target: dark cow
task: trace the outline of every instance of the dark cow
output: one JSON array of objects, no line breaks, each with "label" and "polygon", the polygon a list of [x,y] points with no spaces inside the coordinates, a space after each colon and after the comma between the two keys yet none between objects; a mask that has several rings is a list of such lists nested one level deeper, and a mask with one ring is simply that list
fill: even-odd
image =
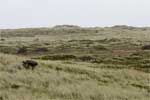
[{"label": "dark cow", "polygon": [[22,62],[23,63],[23,67],[27,69],[32,69],[33,71],[38,64],[36,61],[31,60],[27,60]]}]

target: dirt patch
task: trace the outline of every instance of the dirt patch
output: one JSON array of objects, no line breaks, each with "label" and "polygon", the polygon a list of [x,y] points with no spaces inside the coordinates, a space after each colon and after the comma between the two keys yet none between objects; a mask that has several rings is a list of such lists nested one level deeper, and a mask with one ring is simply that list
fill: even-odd
[{"label": "dirt patch", "polygon": [[115,56],[128,56],[136,52],[136,50],[113,50],[112,55]]}]

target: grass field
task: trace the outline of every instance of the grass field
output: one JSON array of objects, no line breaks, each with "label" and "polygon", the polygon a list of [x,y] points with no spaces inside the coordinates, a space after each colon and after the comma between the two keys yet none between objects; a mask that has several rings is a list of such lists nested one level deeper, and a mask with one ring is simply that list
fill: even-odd
[{"label": "grass field", "polygon": [[[139,27],[121,26],[117,26],[100,28],[100,27],[87,28],[83,28],[76,26],[63,25],[61,26],[56,26],[52,28],[41,28],[19,29],[6,29],[0,30],[0,96],[0,100],[150,100],[150,48],[142,49],[146,45],[150,45],[150,27],[137,28]],[[24,68],[21,61],[31,59],[37,61],[39,65],[33,70],[28,70]]]}]

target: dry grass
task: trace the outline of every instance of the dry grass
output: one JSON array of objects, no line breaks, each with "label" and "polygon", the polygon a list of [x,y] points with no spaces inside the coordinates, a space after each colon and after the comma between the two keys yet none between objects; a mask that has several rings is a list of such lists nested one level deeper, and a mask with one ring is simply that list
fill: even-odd
[{"label": "dry grass", "polygon": [[84,62],[64,61],[45,61],[37,60],[41,64],[34,71],[22,69],[20,71],[17,66],[22,66],[18,65],[22,59],[22,58],[15,56],[9,55],[5,55],[1,54],[0,77],[0,96],[5,100],[42,100],[83,100],[127,100],[148,100],[150,96],[149,94],[150,90],[149,86],[150,74],[139,71],[128,69],[127,68],[123,69],[110,68],[106,68],[99,64],[93,64]]}]

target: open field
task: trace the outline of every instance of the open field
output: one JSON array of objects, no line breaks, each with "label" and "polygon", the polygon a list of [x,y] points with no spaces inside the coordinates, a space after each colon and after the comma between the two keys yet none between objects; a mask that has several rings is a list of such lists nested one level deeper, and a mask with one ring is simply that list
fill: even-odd
[{"label": "open field", "polygon": [[[0,30],[0,96],[0,100],[150,100],[150,47],[143,47],[146,45],[150,45],[150,27],[145,27],[141,28],[126,26],[118,26],[101,28],[97,27],[93,28],[83,28],[76,26],[71,26],[66,25],[62,26],[58,26],[51,28],[43,28],[21,29],[10,29]],[[39,65],[33,70],[28,70],[23,68],[22,61],[27,59],[31,59],[37,61]]]}]

